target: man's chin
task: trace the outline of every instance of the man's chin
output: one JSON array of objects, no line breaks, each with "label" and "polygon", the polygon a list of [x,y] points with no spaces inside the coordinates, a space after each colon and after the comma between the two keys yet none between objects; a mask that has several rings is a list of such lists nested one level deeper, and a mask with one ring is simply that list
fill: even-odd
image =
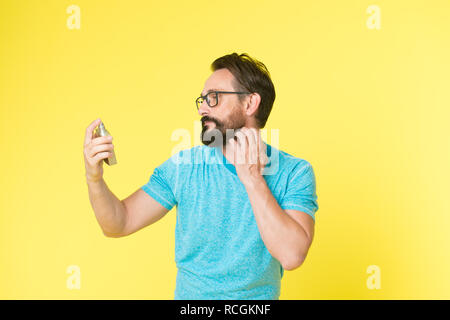
[{"label": "man's chin", "polygon": [[205,146],[213,148],[222,147],[223,145],[224,144],[219,142],[221,141],[215,141],[214,138],[211,142],[211,140],[205,141],[207,140],[201,140],[201,141]]},{"label": "man's chin", "polygon": [[206,146],[211,147],[221,147],[225,145],[225,137],[224,137],[222,132],[216,128],[203,128],[200,139],[202,143]]}]

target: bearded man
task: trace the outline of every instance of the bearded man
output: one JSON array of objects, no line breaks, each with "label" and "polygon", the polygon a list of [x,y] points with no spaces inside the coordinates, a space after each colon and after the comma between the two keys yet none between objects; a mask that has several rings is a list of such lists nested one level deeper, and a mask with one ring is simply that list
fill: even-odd
[{"label": "bearded man", "polygon": [[261,138],[260,129],[264,128],[275,99],[275,90],[269,72],[263,63],[245,54],[232,53],[216,59],[211,65],[212,73],[206,81],[202,92],[196,100],[196,106],[202,122],[201,145],[176,153],[154,170],[148,182],[127,198],[120,200],[109,190],[103,178],[102,160],[109,157],[113,149],[111,138],[105,137],[93,138],[93,130],[100,123],[99,118],[87,127],[85,139],[85,154],[86,176],[91,204],[104,234],[109,237],[125,237],[163,218],[175,205],[177,209],[175,236],[175,260],[177,268],[175,299],[279,299],[281,279],[285,270],[294,270],[304,262],[314,236],[315,213],[318,209],[315,176],[311,164],[306,160],[295,157],[264,142]]}]

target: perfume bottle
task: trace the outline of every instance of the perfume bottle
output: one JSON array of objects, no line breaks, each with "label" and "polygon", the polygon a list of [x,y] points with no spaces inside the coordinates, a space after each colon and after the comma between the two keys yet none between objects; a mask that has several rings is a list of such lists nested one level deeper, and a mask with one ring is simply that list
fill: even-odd
[{"label": "perfume bottle", "polygon": [[[110,134],[106,129],[102,121],[94,131],[94,135],[95,137],[110,136]],[[109,166],[116,164],[117,162],[115,155],[115,151],[113,150],[112,149],[112,154],[110,157],[103,159]]]}]

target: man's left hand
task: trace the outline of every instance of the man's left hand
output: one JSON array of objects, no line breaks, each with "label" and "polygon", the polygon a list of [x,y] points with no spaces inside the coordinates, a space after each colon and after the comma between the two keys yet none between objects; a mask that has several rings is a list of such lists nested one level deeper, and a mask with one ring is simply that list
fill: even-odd
[{"label": "man's left hand", "polygon": [[266,152],[266,146],[261,137],[260,129],[243,127],[235,134],[237,141],[230,139],[228,144],[232,147],[234,156],[234,164],[239,178],[244,185],[252,182],[253,180],[261,177],[265,166],[268,162],[268,158]]}]

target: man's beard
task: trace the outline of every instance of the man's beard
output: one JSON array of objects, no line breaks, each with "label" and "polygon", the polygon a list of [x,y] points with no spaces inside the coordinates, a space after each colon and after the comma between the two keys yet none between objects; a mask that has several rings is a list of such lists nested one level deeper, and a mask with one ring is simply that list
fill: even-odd
[{"label": "man's beard", "polygon": [[[238,115],[234,114],[236,115],[230,119],[225,123],[207,116],[201,117],[202,126],[202,130],[200,139],[203,144],[210,147],[219,147],[226,146],[228,140],[235,137],[235,133],[241,128],[245,125],[245,120],[243,116]],[[209,129],[204,123],[208,121],[215,123],[215,127]]]}]

